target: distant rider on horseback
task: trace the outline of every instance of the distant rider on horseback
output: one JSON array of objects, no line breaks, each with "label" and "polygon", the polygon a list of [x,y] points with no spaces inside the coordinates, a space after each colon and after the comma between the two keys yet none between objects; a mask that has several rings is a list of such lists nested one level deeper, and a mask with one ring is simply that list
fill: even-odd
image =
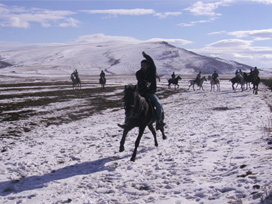
[{"label": "distant rider on horseback", "polygon": [[173,81],[175,78],[175,72],[173,72],[171,76]]},{"label": "distant rider on horseback", "polygon": [[102,70],[100,74],[101,79],[102,78],[105,78],[105,74],[103,70]]},{"label": "distant rider on horseback", "polygon": [[77,69],[75,69],[75,71],[73,73],[74,77],[78,80],[79,80],[79,75]]},{"label": "distant rider on horseback", "polygon": [[217,72],[215,70],[214,73],[212,75],[212,79],[216,84],[216,81],[219,76]]},{"label": "distant rider on horseback", "polygon": [[195,80],[196,83],[199,87],[199,85],[201,78],[201,70],[197,75],[197,76]]},{"label": "distant rider on horseback", "polygon": [[[156,79],[157,77],[156,66],[152,58],[144,52],[142,52],[142,56],[146,59],[141,61],[141,69],[136,72],[138,91],[139,94],[147,99],[149,99],[152,104],[156,109],[156,128],[157,130],[161,128],[166,124],[162,122],[162,107],[158,98],[155,94],[157,89],[157,84]],[[118,124],[119,127],[124,128],[126,127],[127,121],[130,118],[126,118],[125,124],[123,125]]]},{"label": "distant rider on horseback", "polygon": [[254,75],[259,76],[259,71],[257,67],[256,66],[252,72]]}]

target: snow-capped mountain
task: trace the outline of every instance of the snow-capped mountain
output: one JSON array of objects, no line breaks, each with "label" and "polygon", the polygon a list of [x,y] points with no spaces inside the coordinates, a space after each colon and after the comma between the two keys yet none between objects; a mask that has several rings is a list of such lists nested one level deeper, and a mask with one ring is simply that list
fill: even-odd
[{"label": "snow-capped mountain", "polygon": [[133,74],[140,68],[140,61],[143,59],[142,52],[143,50],[153,58],[157,66],[157,71],[159,75],[170,74],[174,71],[178,74],[193,74],[200,71],[204,74],[210,74],[215,70],[220,74],[225,74],[234,73],[238,68],[247,71],[252,67],[246,65],[231,61],[199,55],[193,52],[173,46],[165,42],[130,43],[124,42],[106,42],[102,43],[77,44],[48,47],[25,49],[1,52],[0,55],[2,62],[14,65],[4,70],[6,71],[16,73],[32,72],[38,74],[48,73],[50,71],[58,75],[61,74],[67,74],[76,69],[83,74],[99,74],[103,69],[109,74]]}]

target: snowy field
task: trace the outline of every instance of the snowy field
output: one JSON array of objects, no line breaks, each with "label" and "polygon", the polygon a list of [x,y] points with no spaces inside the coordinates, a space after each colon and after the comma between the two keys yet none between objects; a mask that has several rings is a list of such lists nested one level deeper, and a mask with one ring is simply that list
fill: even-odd
[{"label": "snowy field", "polygon": [[135,163],[130,161],[137,133],[137,128],[128,133],[124,152],[119,153],[119,145],[123,131],[116,124],[124,122],[124,112],[121,101],[122,93],[124,85],[136,82],[134,76],[112,76],[108,78],[106,89],[101,91],[96,78],[84,77],[82,90],[72,90],[65,78],[61,83],[49,79],[3,78],[0,87],[1,107],[11,107],[1,111],[0,178],[0,203],[55,204],[59,203],[112,204],[144,204],[148,203],[165,204],[189,204],[193,203],[216,204],[246,204],[271,203],[272,181],[272,144],[272,117],[269,105],[272,95],[270,90],[261,83],[258,95],[253,95],[251,91],[233,91],[229,80],[221,80],[221,92],[210,92],[209,82],[204,83],[204,91],[187,89],[189,77],[182,77],[179,89],[167,88],[167,77],[162,77],[161,82],[158,82],[159,90],[158,94],[165,110],[167,126],[166,130],[167,140],[162,140],[161,134],[158,132],[159,147],[155,147],[151,132],[146,130],[139,147]]}]

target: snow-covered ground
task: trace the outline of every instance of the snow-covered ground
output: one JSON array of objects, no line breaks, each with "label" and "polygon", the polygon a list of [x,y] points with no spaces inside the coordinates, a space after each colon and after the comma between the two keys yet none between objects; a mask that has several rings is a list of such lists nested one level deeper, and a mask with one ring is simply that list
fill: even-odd
[{"label": "snow-covered ground", "polygon": [[[155,203],[160,204],[168,203],[175,204],[199,203],[210,204],[241,203],[245,204],[272,203],[262,200],[272,193],[272,163],[271,134],[272,122],[271,111],[268,105],[272,95],[270,90],[261,84],[258,95],[253,95],[251,91],[232,91],[229,80],[221,80],[221,92],[211,92],[207,81],[204,85],[205,91],[195,90],[187,91],[189,78],[182,77],[179,90],[174,92],[168,97],[161,100],[165,110],[167,126],[166,130],[167,140],[163,140],[158,132],[159,147],[154,146],[152,134],[147,129],[142,139],[135,162],[130,161],[137,133],[137,129],[132,130],[128,135],[124,152],[119,153],[119,146],[123,131],[116,125],[124,121],[124,109],[120,108],[108,109],[80,120],[76,120],[67,124],[44,126],[37,126],[31,131],[26,131],[19,137],[1,138],[0,151],[0,203],[46,203],[135,204]],[[131,77],[121,77],[113,76],[107,79],[111,86],[135,83],[135,79]],[[167,88],[166,78],[162,78],[158,84],[161,90]],[[8,127],[9,121],[0,123],[0,130]],[[68,103],[78,104],[82,101],[73,100]],[[50,105],[60,105],[65,103],[56,103]],[[41,111],[49,107],[40,107]]]}]

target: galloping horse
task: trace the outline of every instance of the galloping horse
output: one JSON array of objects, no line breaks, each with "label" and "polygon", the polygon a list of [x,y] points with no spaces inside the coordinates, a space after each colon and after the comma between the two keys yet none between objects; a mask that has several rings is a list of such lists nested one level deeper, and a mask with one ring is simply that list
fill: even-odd
[{"label": "galloping horse", "polygon": [[195,91],[194,86],[195,84],[199,86],[200,87],[199,90],[202,89],[204,92],[203,83],[204,81],[208,81],[207,80],[205,76],[201,78],[198,84],[196,80],[189,80],[190,85],[189,86],[188,91],[192,85],[193,86],[193,90]]},{"label": "galloping horse", "polygon": [[106,78],[104,77],[100,77],[99,82],[100,83],[102,88],[104,89],[106,82]]},{"label": "galloping horse", "polygon": [[[230,81],[232,84],[233,91],[234,89],[235,91],[239,83],[241,85],[241,89],[243,92],[245,88],[244,87],[245,83],[246,83],[245,79],[241,76],[237,77],[239,76],[235,76],[234,78],[230,79]],[[236,83],[237,84],[235,89],[234,87],[235,82]]]},{"label": "galloping horse", "polygon": [[[119,151],[122,152],[124,151],[124,145],[127,134],[127,133],[135,127],[139,127],[139,131],[138,136],[135,143],[135,146],[133,154],[131,158],[131,161],[135,161],[136,156],[138,147],[146,126],[148,126],[154,137],[155,145],[157,148],[158,144],[156,134],[156,132],[153,126],[153,124],[155,120],[155,112],[153,107],[150,102],[143,97],[138,94],[137,90],[137,86],[129,85],[125,86],[124,95],[124,104],[125,112],[127,120],[128,121],[126,126],[123,131],[123,135],[120,143],[120,147]],[[161,131],[163,139],[167,138],[164,133],[164,129],[163,127],[159,129]],[[162,109],[162,117],[164,120],[164,114]]]},{"label": "galloping horse", "polygon": [[211,86],[211,90],[210,91],[212,91],[212,90],[215,91],[215,84],[217,88],[217,91],[220,91],[220,82],[219,78],[216,78],[215,80],[210,76],[208,76],[208,80],[210,81]]},{"label": "galloping horse", "polygon": [[251,74],[249,74],[245,72],[243,72],[243,77],[245,81],[246,87],[247,90],[249,86],[250,91],[251,89],[250,83],[252,83],[252,79],[253,75]]},{"label": "galloping horse", "polygon": [[182,79],[180,78],[182,77],[178,76],[177,77],[173,79],[174,78],[169,79],[168,82],[168,88],[170,88],[172,83],[173,85],[174,83],[176,89],[176,85],[179,89],[178,81]]},{"label": "galloping horse", "polygon": [[71,77],[73,89],[77,88],[81,89],[81,82],[80,78],[75,76],[73,72],[71,75]]}]

